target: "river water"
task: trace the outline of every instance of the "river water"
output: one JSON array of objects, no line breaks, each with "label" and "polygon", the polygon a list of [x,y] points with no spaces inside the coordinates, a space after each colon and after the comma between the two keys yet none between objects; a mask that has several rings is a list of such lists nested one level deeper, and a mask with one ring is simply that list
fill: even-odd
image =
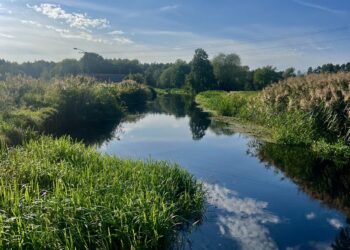
[{"label": "river water", "polygon": [[206,212],[202,223],[193,229],[192,233],[186,236],[182,247],[188,249],[349,249],[350,230],[347,221],[350,184],[349,172],[332,163],[323,161],[302,149],[294,148],[285,148],[262,142],[250,136],[234,131],[227,125],[211,120],[208,114],[200,111],[191,100],[180,96],[158,97],[143,114],[128,117],[117,126],[108,127],[105,133],[94,141],[100,152],[124,158],[165,160],[178,163],[203,182],[208,194]]}]

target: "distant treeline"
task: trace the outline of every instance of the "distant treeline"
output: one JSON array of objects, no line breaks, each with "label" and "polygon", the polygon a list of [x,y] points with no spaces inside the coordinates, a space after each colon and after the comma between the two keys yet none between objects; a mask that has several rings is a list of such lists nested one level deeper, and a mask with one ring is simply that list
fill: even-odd
[{"label": "distant treeline", "polygon": [[[235,54],[220,54],[209,60],[208,54],[202,49],[197,49],[192,61],[188,63],[182,60],[178,60],[174,63],[141,63],[137,60],[121,59],[106,59],[95,53],[85,53],[80,60],[72,59],[66,59],[58,63],[45,61],[27,62],[21,64],[0,60],[0,80],[5,78],[9,75],[26,75],[37,78],[49,79],[53,77],[74,76],[84,74],[90,75],[97,74],[114,74],[125,75],[125,79],[129,79],[155,87],[160,88],[181,88],[185,87],[191,89],[195,92],[213,89],[220,90],[259,90],[274,82],[301,74],[300,72],[296,73],[294,68],[288,68],[283,71],[278,71],[275,67],[267,66],[252,70],[247,66],[242,65],[240,57]],[[310,67],[307,72],[308,74],[312,73],[339,72],[339,71],[350,72],[350,63],[340,65],[326,64],[314,69]]]}]

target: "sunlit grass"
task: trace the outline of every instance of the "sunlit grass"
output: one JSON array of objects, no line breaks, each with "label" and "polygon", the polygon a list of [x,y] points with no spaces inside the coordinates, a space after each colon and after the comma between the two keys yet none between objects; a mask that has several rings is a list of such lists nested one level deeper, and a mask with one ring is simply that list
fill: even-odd
[{"label": "sunlit grass", "polygon": [[17,148],[0,150],[0,208],[0,248],[5,249],[138,249],[159,249],[169,246],[175,238],[177,229],[201,217],[203,206],[203,193],[201,187],[190,174],[177,166],[165,162],[121,160],[117,158],[101,155],[92,148],[87,148],[66,138],[56,140],[45,137]]}]

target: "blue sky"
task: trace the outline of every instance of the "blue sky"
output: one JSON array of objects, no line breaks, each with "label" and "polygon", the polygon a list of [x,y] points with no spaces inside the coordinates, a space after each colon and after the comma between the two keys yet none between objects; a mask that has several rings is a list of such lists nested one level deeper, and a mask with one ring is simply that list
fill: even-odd
[{"label": "blue sky", "polygon": [[179,58],[189,61],[192,57],[194,50],[199,47],[204,48],[211,57],[219,53],[236,53],[240,55],[243,63],[253,68],[265,65],[274,65],[281,69],[292,66],[303,70],[309,65],[314,66],[329,62],[341,63],[350,61],[350,52],[347,45],[350,41],[350,0],[182,0],[164,1],[146,0],[129,0],[125,1],[111,0],[92,1],[88,0],[45,0],[41,1],[7,0],[0,0],[0,57],[13,61],[31,61],[41,59],[57,61],[66,58],[77,58],[81,57],[72,47],[78,47],[84,50],[99,53],[108,58],[136,58],[144,62],[171,62]]}]

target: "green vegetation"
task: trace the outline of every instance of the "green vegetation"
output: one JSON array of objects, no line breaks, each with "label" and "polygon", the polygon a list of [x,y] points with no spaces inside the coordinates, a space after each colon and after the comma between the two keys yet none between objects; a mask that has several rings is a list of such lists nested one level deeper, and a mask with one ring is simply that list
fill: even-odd
[{"label": "green vegetation", "polygon": [[5,249],[149,249],[163,249],[173,243],[176,236],[176,230],[189,224],[200,218],[203,208],[203,194],[201,186],[184,170],[175,165],[170,165],[165,162],[148,162],[124,160],[99,154],[93,149],[65,138],[55,139],[44,137],[37,140],[33,140],[21,147],[0,150],[0,166],[2,170],[0,174],[0,248]]},{"label": "green vegetation", "polygon": [[[175,88],[182,88],[196,92],[207,90],[224,90],[228,91],[247,90],[259,90],[277,80],[284,79],[295,75],[294,68],[290,68],[283,71],[277,71],[275,67],[269,66],[254,70],[250,70],[248,66],[242,66],[241,61],[239,56],[235,54],[218,54],[211,60],[206,52],[202,49],[196,49],[192,62],[186,62],[179,59],[172,63],[141,63],[137,60],[119,59],[107,59],[95,53],[85,52],[80,60],[72,59],[66,59],[57,63],[44,61],[26,62],[21,64],[0,60],[0,80],[4,80],[9,76],[25,75],[38,79],[50,80],[54,77],[59,77],[76,76],[81,75],[94,77],[103,81],[115,81],[130,80],[156,88],[168,89]],[[348,65],[337,66],[331,67],[328,66],[324,69],[344,71],[348,70]],[[317,72],[322,71],[317,68]]]},{"label": "green vegetation", "polygon": [[339,73],[337,74],[330,74],[310,75],[303,77],[293,77],[276,84],[270,86],[259,92],[226,92],[214,91],[204,92],[197,95],[196,100],[204,109],[214,111],[216,115],[234,117],[246,122],[252,122],[263,126],[269,129],[272,138],[275,142],[290,145],[302,145],[310,147],[324,156],[330,158],[340,157],[348,160],[349,153],[350,133],[350,119],[348,110],[350,102],[350,73]]},{"label": "green vegetation", "polygon": [[191,97],[192,93],[192,92],[187,89],[181,88],[173,88],[167,89],[155,88],[154,90],[156,91],[157,95],[190,95]]},{"label": "green vegetation", "polygon": [[12,77],[0,83],[0,136],[2,143],[13,144],[17,144],[24,140],[29,134],[31,139],[36,133],[51,132],[82,126],[89,123],[100,123],[114,121],[118,121],[127,112],[133,111],[144,106],[151,95],[149,88],[131,81],[127,81],[117,84],[107,84],[98,82],[90,78],[82,77],[72,77],[61,79],[54,79],[49,82],[21,77]]}]

